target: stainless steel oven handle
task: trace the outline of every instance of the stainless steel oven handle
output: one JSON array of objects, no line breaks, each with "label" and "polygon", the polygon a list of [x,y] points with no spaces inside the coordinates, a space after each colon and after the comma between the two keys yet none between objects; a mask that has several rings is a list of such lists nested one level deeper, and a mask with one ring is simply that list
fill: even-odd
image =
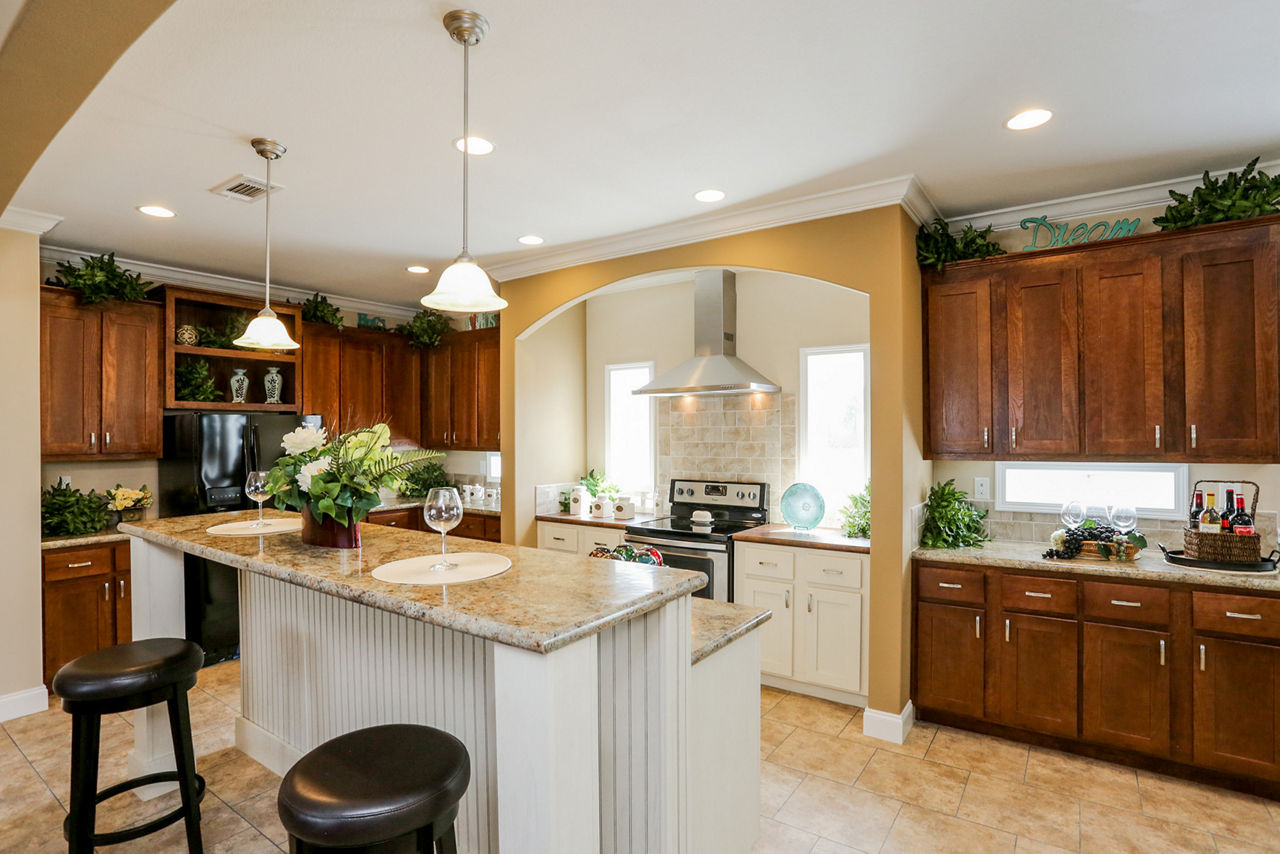
[{"label": "stainless steel oven handle", "polygon": [[668,540],[657,538],[639,536],[628,534],[623,538],[625,542],[657,545],[696,550],[706,552],[727,552],[727,546],[722,543],[709,542],[705,543],[700,542],[696,543],[685,541]]}]

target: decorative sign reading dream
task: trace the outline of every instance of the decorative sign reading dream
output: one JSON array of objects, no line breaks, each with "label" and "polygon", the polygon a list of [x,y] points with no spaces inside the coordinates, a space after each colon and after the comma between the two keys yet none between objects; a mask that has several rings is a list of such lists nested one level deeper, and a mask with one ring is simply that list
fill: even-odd
[{"label": "decorative sign reading dream", "polygon": [[[1134,235],[1140,223],[1140,218],[1129,219],[1125,218],[1116,220],[1114,224],[1105,220],[1092,224],[1082,222],[1071,228],[1069,223],[1051,225],[1046,216],[1031,218],[1024,218],[1020,224],[1022,229],[1033,229],[1030,243],[1023,247],[1023,251],[1072,245]],[[1042,243],[1042,236],[1048,241]]]}]

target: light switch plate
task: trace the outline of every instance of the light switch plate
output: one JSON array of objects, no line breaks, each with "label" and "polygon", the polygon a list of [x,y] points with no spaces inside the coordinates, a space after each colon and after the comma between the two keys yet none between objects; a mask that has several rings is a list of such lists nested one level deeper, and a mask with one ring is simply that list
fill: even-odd
[{"label": "light switch plate", "polygon": [[987,501],[991,500],[990,491],[990,478],[984,477],[974,477],[974,492],[973,496],[975,500]]}]

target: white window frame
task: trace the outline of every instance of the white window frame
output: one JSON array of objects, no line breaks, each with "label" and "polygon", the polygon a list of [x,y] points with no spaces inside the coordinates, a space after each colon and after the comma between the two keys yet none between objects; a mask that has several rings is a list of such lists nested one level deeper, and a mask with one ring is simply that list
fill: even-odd
[{"label": "white window frame", "polygon": [[[864,417],[866,421],[865,467],[869,480],[871,475],[871,450],[870,417],[871,395],[870,344],[857,344],[799,348],[799,384],[796,403],[796,448],[797,478],[807,481],[811,477],[808,470],[807,426],[808,357],[812,355],[853,352],[863,353],[864,377]],[[839,499],[843,503],[844,497]]]},{"label": "white window frame", "polygon": [[[1162,509],[1138,507],[1137,511],[1139,518],[1178,520],[1185,520],[1187,511],[1180,503],[1189,495],[1189,465],[1185,463],[1062,462],[998,461],[995,470],[995,510],[1005,511],[1049,513],[1058,514],[1063,504],[1057,504],[1007,501],[1005,495],[1005,472],[1009,470],[1046,469],[1066,470],[1075,469],[1117,469],[1131,471],[1153,471],[1171,473],[1175,476],[1175,505],[1172,511]],[[1064,497],[1064,502],[1071,499]]]},{"label": "white window frame", "polygon": [[[653,380],[655,372],[655,361],[648,361],[606,364],[604,368],[604,456],[605,474],[612,476],[608,469],[608,464],[611,457],[611,384],[613,372],[617,370],[644,368],[648,369],[648,382]],[[649,437],[652,470],[650,474],[650,490],[657,489],[657,426],[655,400],[653,396],[648,398],[650,426]],[[636,485],[617,484],[624,490],[633,489]]]}]

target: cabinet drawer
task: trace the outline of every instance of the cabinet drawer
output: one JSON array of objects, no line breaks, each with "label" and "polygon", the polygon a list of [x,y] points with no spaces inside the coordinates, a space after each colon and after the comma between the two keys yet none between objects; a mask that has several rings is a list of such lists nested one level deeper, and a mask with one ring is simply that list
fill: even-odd
[{"label": "cabinet drawer", "polygon": [[1002,581],[1002,607],[1006,610],[1023,611],[1074,616],[1076,611],[1077,582],[1073,580],[1028,576],[1006,575]]},{"label": "cabinet drawer", "polygon": [[578,550],[585,555],[597,548],[604,548],[613,549],[622,544],[624,531],[615,529],[589,526],[581,526],[578,531]]},{"label": "cabinet drawer", "polygon": [[372,524],[396,527],[411,530],[416,530],[416,518],[421,511],[410,509],[370,512],[365,520]]},{"label": "cabinet drawer", "polygon": [[980,571],[934,566],[921,566],[918,571],[919,597],[923,599],[979,605],[984,604],[984,573]]},{"label": "cabinet drawer", "polygon": [[484,539],[494,542],[501,542],[501,517],[484,517]]},{"label": "cabinet drawer", "polygon": [[1252,596],[1199,592],[1193,592],[1193,625],[1196,630],[1207,630],[1276,640],[1280,640],[1280,600]]},{"label": "cabinet drawer", "polygon": [[112,544],[97,546],[51,550],[44,552],[42,557],[45,581],[58,581],[90,576],[113,571],[115,551]]},{"label": "cabinet drawer", "polygon": [[795,556],[791,551],[751,545],[741,545],[736,553],[736,565],[744,572],[753,576],[791,580],[795,574]]},{"label": "cabinet drawer", "polygon": [[484,517],[463,514],[463,518],[450,534],[456,536],[475,539],[482,539],[484,535]]},{"label": "cabinet drawer", "polygon": [[1167,625],[1170,618],[1169,591],[1165,588],[1086,581],[1083,585],[1084,602],[1083,611],[1086,618],[1112,620],[1145,625]]},{"label": "cabinet drawer", "polygon": [[863,561],[860,557],[822,549],[803,549],[795,555],[796,577],[811,584],[852,589],[860,589],[862,585]]},{"label": "cabinet drawer", "polygon": [[539,548],[575,553],[578,551],[578,528],[572,525],[557,523],[540,522],[538,540]]}]

